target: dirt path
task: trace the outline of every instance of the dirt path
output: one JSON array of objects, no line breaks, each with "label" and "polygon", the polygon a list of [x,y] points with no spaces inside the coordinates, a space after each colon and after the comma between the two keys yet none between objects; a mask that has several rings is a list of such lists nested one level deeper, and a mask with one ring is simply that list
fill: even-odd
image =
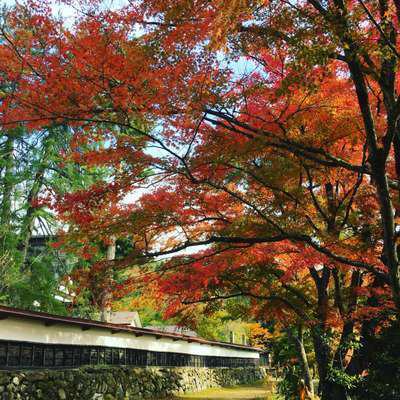
[{"label": "dirt path", "polygon": [[180,396],[176,399],[185,400],[253,400],[278,400],[278,398],[271,394],[270,386],[264,385],[257,385],[255,386],[244,386],[229,388],[222,388],[210,389],[195,393],[190,393]]}]

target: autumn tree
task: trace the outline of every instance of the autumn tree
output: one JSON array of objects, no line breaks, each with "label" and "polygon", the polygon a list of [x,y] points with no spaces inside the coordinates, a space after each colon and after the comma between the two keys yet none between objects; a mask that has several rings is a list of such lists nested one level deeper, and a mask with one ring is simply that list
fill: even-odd
[{"label": "autumn tree", "polygon": [[[1,278],[0,297],[2,302],[10,305],[65,313],[65,305],[58,299],[66,293],[60,291],[61,280],[72,268],[72,260],[60,255],[58,250],[47,245],[55,240],[61,226],[54,213],[47,208],[45,203],[40,202],[39,198],[47,194],[55,192],[59,194],[78,190],[87,187],[100,177],[106,179],[106,168],[86,168],[66,157],[70,149],[76,145],[72,139],[74,135],[72,128],[65,124],[44,124],[31,131],[21,124],[17,126],[9,126],[5,123],[1,128],[0,144],[0,253],[2,261],[0,269]],[[0,17],[1,23],[1,57],[4,62],[1,77],[0,94],[3,106],[18,91],[25,77],[23,70],[16,71],[11,63],[6,62],[13,44],[11,38],[19,37],[27,39],[31,28],[9,23],[10,11],[4,8]],[[43,56],[43,47],[36,44],[32,52]],[[39,246],[32,245],[38,235],[43,243]],[[22,54],[17,60],[22,60]]]},{"label": "autumn tree", "polygon": [[[140,265],[158,256],[175,256],[179,251],[207,246],[207,250],[184,260],[180,256],[165,264],[171,282],[187,270],[195,272],[196,280],[183,276],[181,287],[171,288],[187,293],[190,302],[204,299],[211,281],[217,290],[226,290],[229,253],[239,251],[248,261],[234,262],[228,268],[250,268],[250,273],[236,275],[239,293],[271,299],[275,290],[304,278],[308,285],[305,300],[313,302],[302,311],[313,314],[314,343],[323,399],[347,398],[345,385],[333,381],[329,370],[351,350],[344,345],[352,334],[368,329],[358,314],[397,316],[400,305],[400,288],[396,212],[399,205],[400,162],[397,34],[400,14],[400,6],[397,1],[311,0],[301,2],[261,1],[175,1],[132,2],[121,10],[105,10],[96,2],[76,4],[85,11],[70,28],[53,17],[49,5],[18,6],[8,17],[14,35],[3,35],[1,58],[9,60],[2,68],[2,80],[10,80],[22,70],[17,90],[4,93],[0,111],[3,126],[36,129],[45,125],[66,123],[77,128],[75,139],[79,144],[95,141],[98,134],[109,141],[106,150],[82,152],[79,145],[72,157],[87,165],[107,165],[114,169],[111,178],[86,190],[47,200],[71,226],[70,233],[86,242],[105,241],[111,236],[130,239],[133,247],[132,253],[120,260],[94,263],[93,274],[107,269]],[[335,326],[341,336],[335,350],[318,341],[318,332],[327,333]],[[270,257],[277,245],[297,250],[296,262]],[[264,285],[257,285],[257,294],[248,290],[252,271]],[[285,289],[278,302],[291,302],[294,293]],[[267,265],[272,264],[285,274],[271,275]],[[135,282],[128,281],[117,290],[129,289]],[[260,253],[259,264],[251,259]],[[95,134],[88,127],[101,127]]]}]

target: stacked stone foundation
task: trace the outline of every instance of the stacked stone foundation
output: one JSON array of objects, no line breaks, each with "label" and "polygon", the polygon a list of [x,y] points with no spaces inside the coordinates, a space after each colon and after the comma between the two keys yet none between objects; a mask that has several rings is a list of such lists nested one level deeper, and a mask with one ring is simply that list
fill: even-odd
[{"label": "stacked stone foundation", "polygon": [[60,370],[0,371],[0,400],[34,400],[38,399],[49,400],[120,400],[161,399],[170,398],[177,394],[188,392],[194,392],[209,388],[253,383],[266,378],[266,369],[261,367],[225,368],[159,367],[136,368],[124,367],[108,367],[82,367],[78,369]]}]

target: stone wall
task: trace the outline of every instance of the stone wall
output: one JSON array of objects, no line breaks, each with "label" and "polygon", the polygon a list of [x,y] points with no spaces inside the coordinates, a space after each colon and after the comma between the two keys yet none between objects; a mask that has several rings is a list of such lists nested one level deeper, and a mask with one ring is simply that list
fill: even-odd
[{"label": "stone wall", "polygon": [[164,368],[151,367],[143,368],[119,367],[108,367],[90,367],[68,370],[4,371],[0,371],[0,400],[97,400],[160,399],[172,396],[179,393],[196,391],[212,387],[251,383],[264,378],[266,374],[266,369],[257,367],[235,368],[196,368],[186,367]]}]

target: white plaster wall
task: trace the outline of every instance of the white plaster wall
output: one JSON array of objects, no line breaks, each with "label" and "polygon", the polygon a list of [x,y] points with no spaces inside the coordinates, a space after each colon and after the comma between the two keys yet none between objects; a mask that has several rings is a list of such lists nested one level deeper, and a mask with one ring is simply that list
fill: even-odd
[{"label": "white plaster wall", "polygon": [[133,333],[125,332],[121,332],[112,334],[110,330],[106,329],[92,328],[84,331],[78,326],[74,326],[63,324],[58,324],[47,326],[42,321],[28,320],[24,320],[10,317],[0,321],[0,340],[11,340],[50,344],[61,344],[116,347],[179,353],[208,356],[233,357],[251,358],[258,359],[260,354],[256,351],[237,349],[214,345],[196,343],[196,342],[189,343],[183,340],[174,340],[167,338],[156,339],[154,336],[146,335],[136,337]]}]

